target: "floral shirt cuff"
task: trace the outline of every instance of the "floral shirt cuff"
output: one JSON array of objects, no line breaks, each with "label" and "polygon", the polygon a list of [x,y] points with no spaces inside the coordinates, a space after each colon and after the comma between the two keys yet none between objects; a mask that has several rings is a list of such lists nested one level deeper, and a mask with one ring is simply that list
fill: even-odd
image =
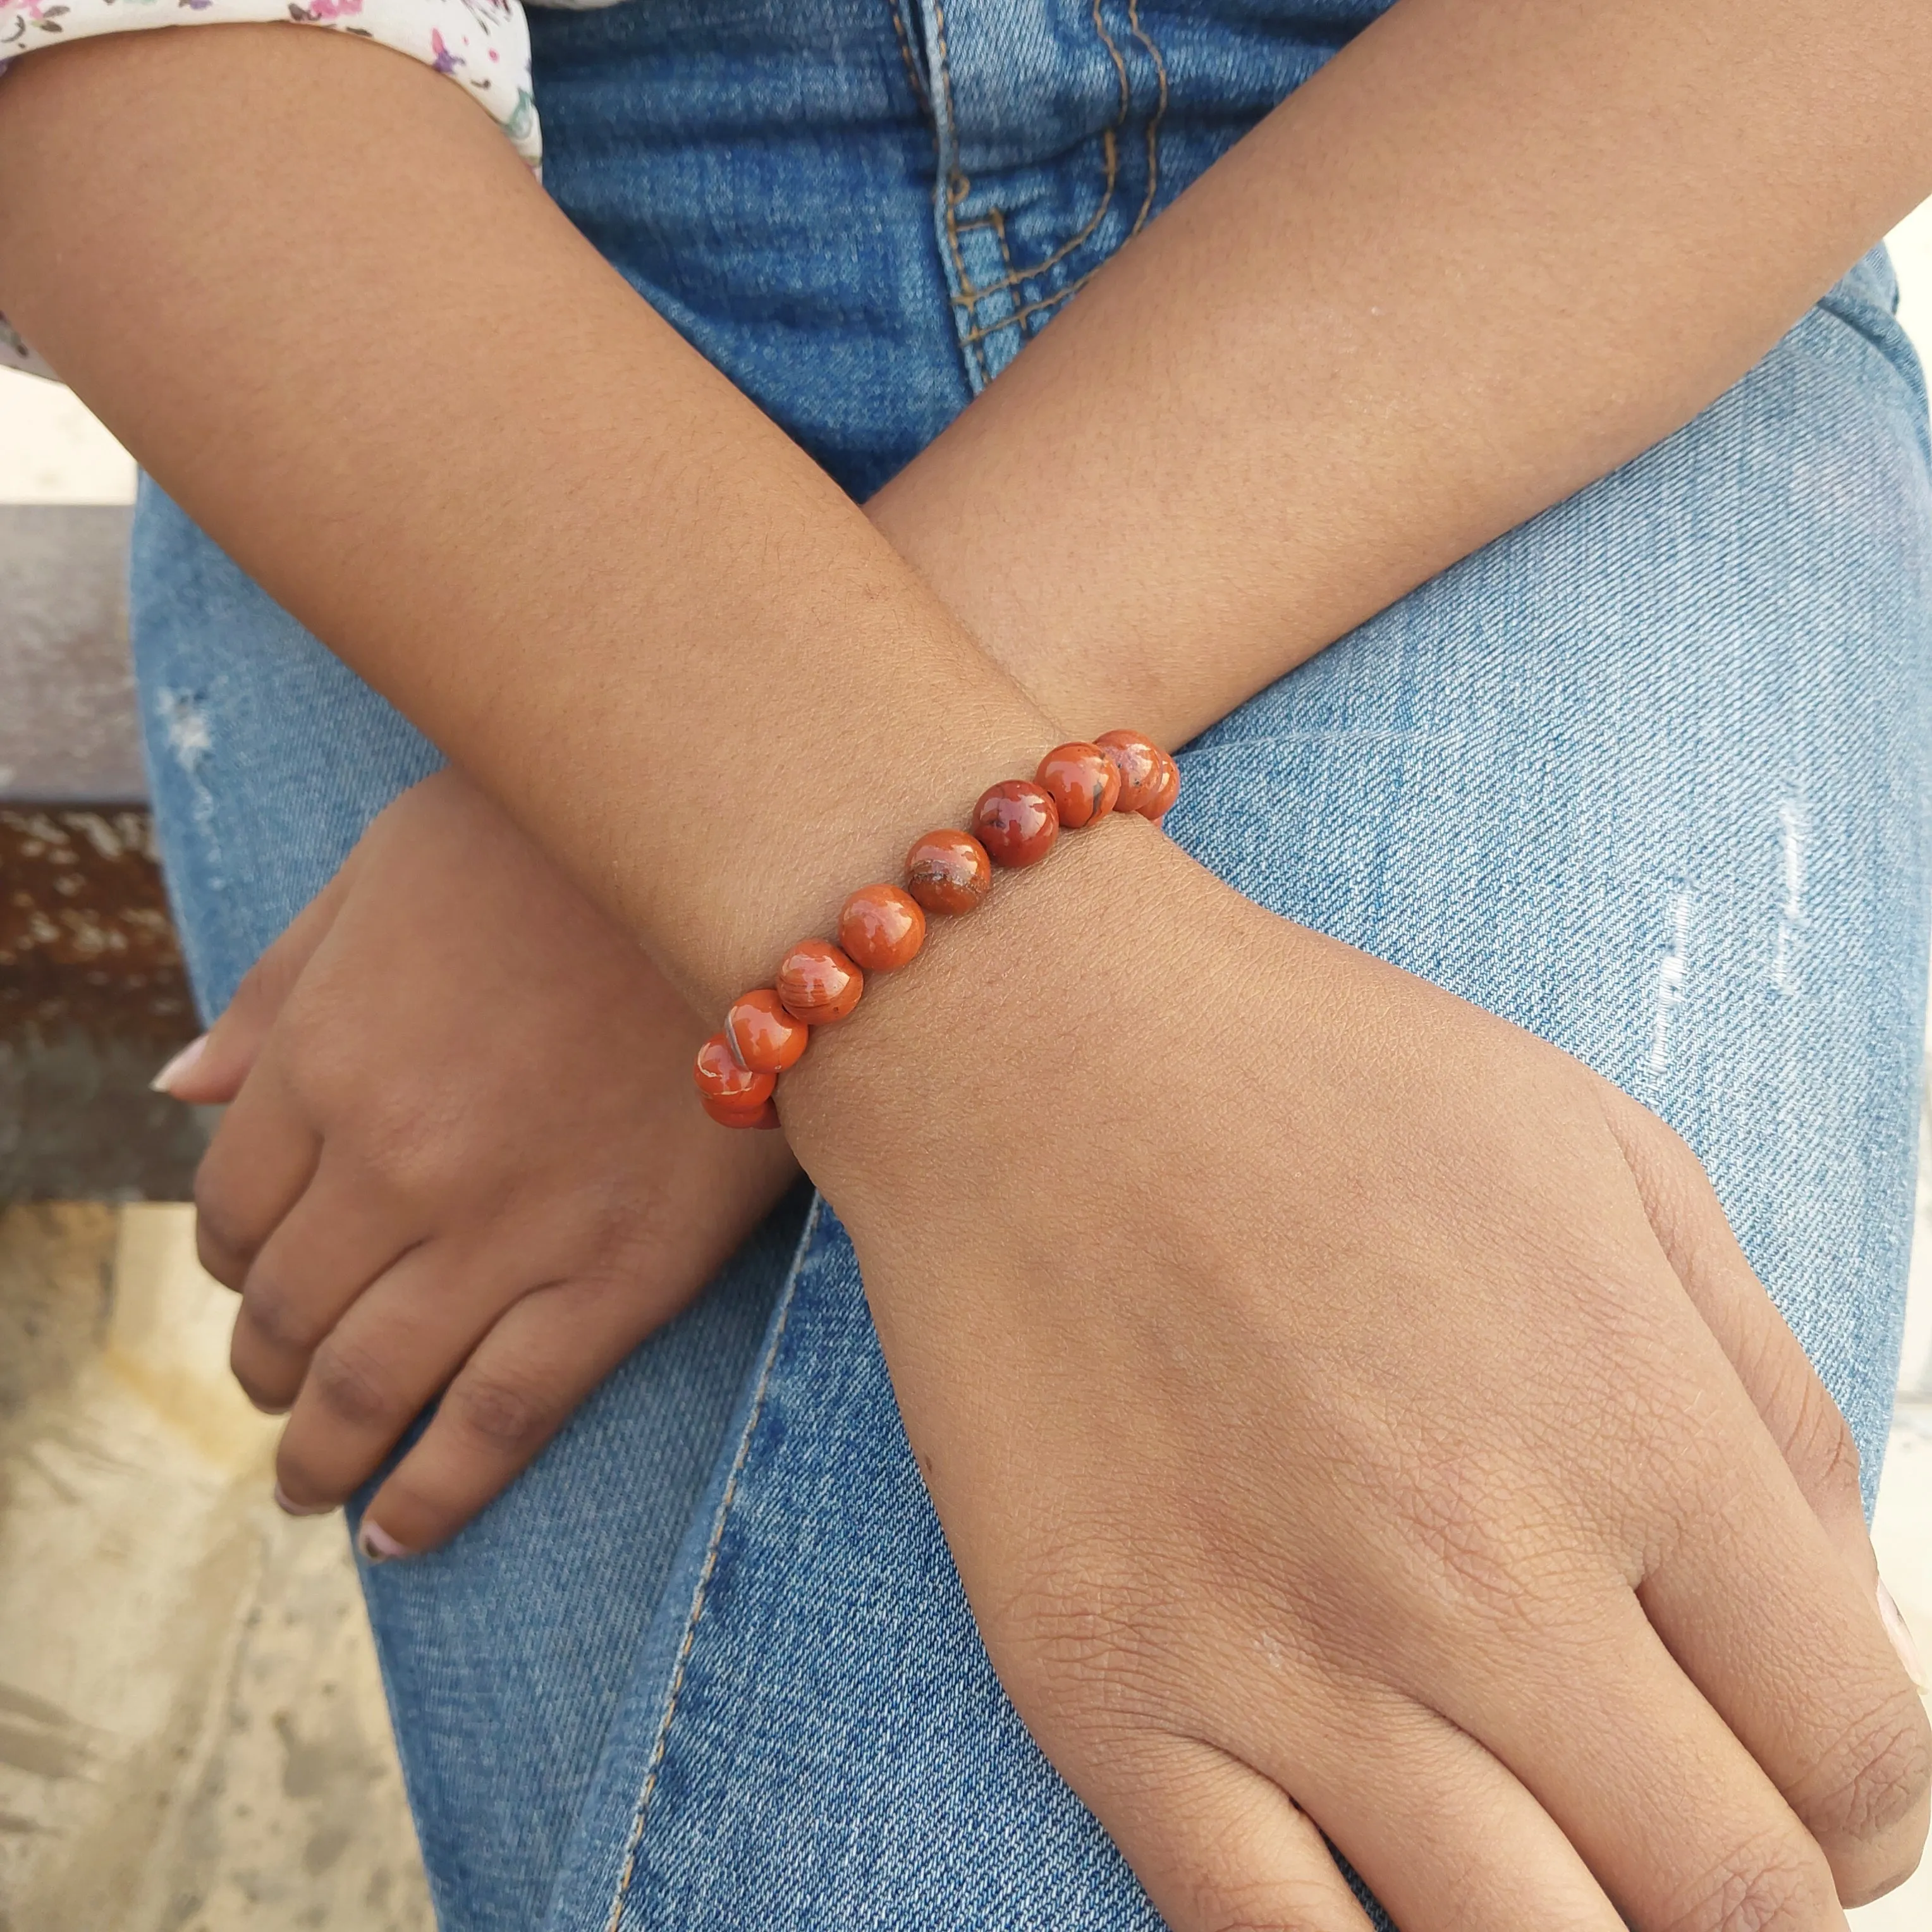
[{"label": "floral shirt cuff", "polygon": [[[532,98],[530,40],[520,0],[0,0],[0,74],[16,58],[38,49],[94,35],[146,28],[207,24],[286,22],[319,27],[372,40],[418,60],[464,88],[494,118],[533,170],[541,163],[540,131]],[[0,317],[0,367],[25,368],[41,374],[52,374]]]}]

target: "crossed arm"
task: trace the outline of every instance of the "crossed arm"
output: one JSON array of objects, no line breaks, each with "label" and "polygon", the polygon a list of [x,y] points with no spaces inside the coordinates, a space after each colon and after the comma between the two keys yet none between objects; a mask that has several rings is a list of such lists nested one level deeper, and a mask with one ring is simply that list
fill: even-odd
[{"label": "crossed arm", "polygon": [[[931,811],[929,718],[950,718],[960,788],[1060,722],[1132,716],[1178,742],[1418,581],[1659,438],[1714,397],[1932,184],[1932,62],[1912,0],[1870,6],[1403,0],[1186,194],[874,507],[878,531],[622,284],[556,213],[484,118],[414,64],[326,36],[265,28],[110,39],[26,61],[0,93],[0,301],[163,483],[262,583],[502,799],[715,1006],[785,932],[810,928],[837,880],[868,874]],[[676,812],[686,832],[643,876],[622,827]],[[460,238],[486,233],[514,274],[479,279]],[[783,692],[784,740],[747,730],[762,694]],[[438,221],[415,219],[420,185],[434,184]]]},{"label": "crossed arm", "polygon": [[[1190,190],[862,515],[596,258],[461,97],[419,69],[324,36],[244,28],[38,54],[0,86],[0,304],[206,530],[507,808],[712,1012],[932,820],[1055,739],[1130,718],[1178,742],[1427,575],[1658,438],[1717,394],[1932,184],[1932,64],[1915,5],[1402,3]],[[1037,1736],[1113,1832],[1174,1923],[1360,1926],[1310,1816],[1414,1927],[1816,1925],[1899,1874],[1924,1833],[1926,1733],[1870,1610],[1870,1556],[1822,1394],[1762,1298],[1682,1148],[1566,1061],[1417,984],[1253,913],[1136,826],[1106,826],[958,932],[788,1083],[788,1132],[853,1232],[912,1438],[997,1664]],[[1375,1479],[1376,1426],[1427,1403],[1440,1441],[1487,1467],[1533,1448],[1549,1489],[1468,1496],[1526,1606],[1508,1644],[1435,1589],[1392,1495],[1436,1492],[1433,1466]],[[1161,1094],[1173,1136],[1040,1175],[1015,1162],[1006,1126],[1052,1081]],[[969,1015],[994,953],[1081,946],[1081,999],[1046,986],[990,1068],[934,1053],[932,1002]],[[1346,1344],[1401,1308],[1438,1371],[1425,1390],[1392,1365],[1338,1408]],[[938,1252],[912,1205],[964,1161],[1004,1211]],[[1256,1088],[1235,1109],[1211,1076],[1225,1011],[1260,1012]],[[1148,1306],[1126,1304],[1105,1260],[1124,1240],[1179,1258]],[[484,285],[452,236],[474,228],[519,272]],[[1097,1680],[1067,1665],[1067,1629],[1114,1630]],[[1228,1664],[1268,1643],[1306,1662],[1278,1684]],[[441,220],[420,232],[397,182],[434,182]],[[1322,1293],[1297,1300],[1264,1264],[1287,1253]],[[1090,1028],[1095,1007],[1131,1017],[1124,1052]],[[1170,1591],[1157,1616],[1120,1620],[1151,1576]],[[1249,1418],[1244,1436],[1202,1445],[1207,1416]],[[1258,1472],[1252,1498],[1217,1479],[1238,1457]],[[1254,1107],[1282,1124],[1279,1148],[1246,1132]]]}]

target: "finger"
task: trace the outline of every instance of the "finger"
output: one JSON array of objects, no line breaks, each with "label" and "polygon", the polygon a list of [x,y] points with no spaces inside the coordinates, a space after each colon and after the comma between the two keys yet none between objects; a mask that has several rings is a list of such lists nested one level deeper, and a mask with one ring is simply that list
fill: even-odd
[{"label": "finger", "polygon": [[1660,1244],[1694,1304],[1724,1352],[1833,1544],[1870,1591],[1878,1582],[1876,1560],[1864,1520],[1856,1444],[1840,1410],[1744,1256],[1704,1169],[1688,1145],[1653,1114],[1606,1082],[1601,1084],[1604,1108]]},{"label": "finger", "polygon": [[333,923],[344,897],[353,860],[350,859],[262,954],[241,982],[228,1006],[206,1034],[169,1063],[154,1082],[157,1088],[189,1105],[215,1105],[229,1102],[238,1095],[291,990]]},{"label": "finger", "polygon": [[365,1553],[382,1557],[432,1549],[453,1536],[528,1466],[580,1403],[650,1332],[663,1316],[662,1306],[632,1283],[574,1282],[546,1287],[520,1298],[484,1336],[452,1381],[424,1432],[385,1481],[365,1512],[362,1534]]},{"label": "finger", "polygon": [[1870,1588],[1847,1569],[1768,1440],[1756,1467],[1725,1466],[1696,1489],[1704,1503],[1642,1580],[1640,1595],[1652,1624],[1684,1672],[1780,1791],[1828,1858],[1840,1895],[1857,1903],[1891,1888],[1913,1869],[1924,1840],[1932,1784],[1932,1732],[1916,1690],[1894,1650]]},{"label": "finger", "polygon": [[314,1352],[277,1454],[278,1480],[284,1497],[300,1510],[320,1509],[339,1504],[369,1478],[424,1407],[450,1382],[476,1345],[522,1291],[528,1279],[491,1268],[488,1258],[456,1250],[448,1241],[431,1240],[411,1249],[356,1298]]},{"label": "finger", "polygon": [[1103,1749],[1100,1779],[1088,1781],[1082,1792],[1121,1849],[1153,1904],[1172,1932],[1369,1932],[1369,1922],[1317,1828],[1280,1787],[1238,1759],[1195,1738],[1165,1736]]},{"label": "finger", "polygon": [[230,1360],[236,1378],[258,1407],[285,1411],[296,1401],[314,1351],[356,1298],[416,1244],[423,1234],[420,1214],[359,1162],[348,1160],[325,1145],[310,1184],[262,1243],[244,1280]]},{"label": "finger", "polygon": [[196,1174],[194,1188],[198,1256],[204,1268],[217,1280],[238,1292],[260,1248],[310,1184],[320,1156],[320,1142],[272,1064],[263,1064],[251,1076],[226,1113]]},{"label": "finger", "polygon": [[1824,1853],[1764,1771],[1673,1659],[1634,1594],[1612,1576],[1592,1603],[1568,1606],[1560,1622],[1529,1612],[1496,1615],[1486,1628],[1462,1628],[1438,1659],[1430,1694],[1446,1716],[1484,1744],[1520,1780],[1578,1851],[1617,1907],[1640,1932],[1847,1932],[1832,1872]]},{"label": "finger", "polygon": [[1284,1752],[1280,1738],[1256,1760],[1283,1780],[1401,1927],[1428,1932],[1623,1932],[1619,1916],[1575,1847],[1520,1780],[1481,1745],[1433,1711],[1379,1687],[1352,1700],[1345,1721],[1330,1726],[1322,1749],[1312,1754],[1301,1739]]}]

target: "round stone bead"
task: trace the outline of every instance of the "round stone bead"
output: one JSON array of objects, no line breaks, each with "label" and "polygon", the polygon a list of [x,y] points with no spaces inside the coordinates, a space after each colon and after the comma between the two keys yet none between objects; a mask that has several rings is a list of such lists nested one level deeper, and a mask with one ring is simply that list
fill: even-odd
[{"label": "round stone bead", "polygon": [[1036,781],[1053,800],[1062,827],[1077,830],[1106,815],[1114,808],[1121,782],[1118,770],[1097,745],[1077,741],[1057,747],[1043,758],[1036,772]]},{"label": "round stone bead", "polygon": [[810,1025],[832,1024],[848,1017],[859,1003],[863,988],[863,976],[859,967],[837,946],[827,941],[808,938],[794,945],[782,961],[776,978],[776,990],[782,1005],[794,1017]]},{"label": "round stone bead", "polygon": [[740,996],[728,1010],[724,1034],[740,1065],[752,1070],[776,1075],[788,1070],[802,1057],[809,1041],[808,1027],[786,1011],[776,991],[761,987]]},{"label": "round stone bead", "polygon": [[969,833],[952,830],[940,830],[926,834],[911,847],[907,858],[908,889],[911,897],[927,911],[954,914],[970,912],[985,898],[992,886],[992,863],[986,848]]},{"label": "round stone bead", "polygon": [[740,1064],[724,1033],[709,1038],[698,1050],[694,1070],[694,1083],[700,1096],[707,1102],[740,1112],[754,1111],[770,1098],[776,1083],[772,1072],[750,1070]]},{"label": "round stone bead", "polygon": [[1054,843],[1059,829],[1058,816],[1052,797],[1041,786],[1030,781],[1011,780],[992,786],[980,798],[973,813],[972,830],[995,863],[1011,868],[1028,867],[1043,860]]},{"label": "round stone bead", "polygon": [[704,1108],[712,1120],[730,1128],[775,1130],[781,1124],[774,1103],[768,1098],[755,1107],[744,1108],[731,1106],[707,1096],[700,1096]]},{"label": "round stone bead", "polygon": [[925,938],[926,919],[920,904],[905,891],[886,883],[861,888],[848,897],[840,915],[837,934],[841,947],[866,972],[887,972],[905,966],[919,953]]},{"label": "round stone bead", "polygon": [[1138,812],[1157,789],[1163,754],[1160,748],[1138,732],[1118,729],[1102,734],[1094,742],[1120,772],[1120,785],[1114,809],[1122,812]]},{"label": "round stone bead", "polygon": [[1180,786],[1180,776],[1176,761],[1164,749],[1160,752],[1160,766],[1154,790],[1137,808],[1143,817],[1157,824],[1176,801]]}]

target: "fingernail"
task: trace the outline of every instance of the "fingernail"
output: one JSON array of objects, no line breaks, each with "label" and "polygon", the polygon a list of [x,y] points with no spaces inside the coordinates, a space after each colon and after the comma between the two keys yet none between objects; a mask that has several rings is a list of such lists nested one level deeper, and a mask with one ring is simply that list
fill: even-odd
[{"label": "fingernail", "polygon": [[1928,1678],[1913,1637],[1893,1596],[1881,1578],[1876,1584],[1876,1602],[1885,1628],[1901,1663],[1917,1689],[1922,1694],[1932,1690],[1932,1680]]},{"label": "fingernail", "polygon": [[332,1513],[338,1505],[332,1504],[301,1504],[290,1498],[278,1481],[274,1486],[273,1496],[276,1506],[285,1514],[292,1517],[308,1517]]},{"label": "fingernail", "polygon": [[358,1548],[366,1561],[373,1564],[416,1553],[366,1516],[358,1535]]},{"label": "fingernail", "polygon": [[206,1047],[208,1036],[205,1034],[188,1044],[171,1058],[151,1082],[151,1090],[172,1095],[175,1082],[192,1067],[200,1058]]}]

